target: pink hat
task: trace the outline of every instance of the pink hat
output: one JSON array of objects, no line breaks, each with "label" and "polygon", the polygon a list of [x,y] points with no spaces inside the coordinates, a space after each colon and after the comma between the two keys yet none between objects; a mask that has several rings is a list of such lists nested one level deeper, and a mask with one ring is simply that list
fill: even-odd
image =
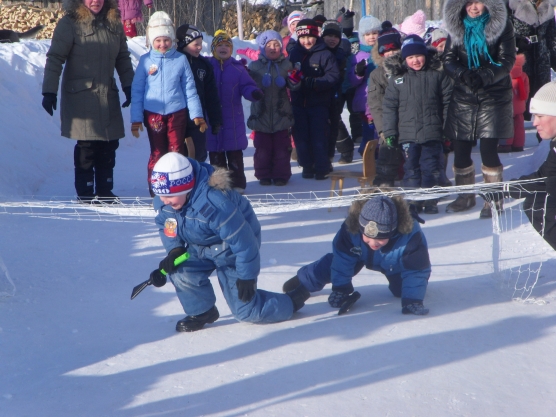
[{"label": "pink hat", "polygon": [[400,31],[407,35],[415,34],[422,37],[426,31],[426,25],[425,27],[426,18],[426,14],[421,10],[417,10],[414,14],[409,16],[405,18],[403,22],[400,26]]}]

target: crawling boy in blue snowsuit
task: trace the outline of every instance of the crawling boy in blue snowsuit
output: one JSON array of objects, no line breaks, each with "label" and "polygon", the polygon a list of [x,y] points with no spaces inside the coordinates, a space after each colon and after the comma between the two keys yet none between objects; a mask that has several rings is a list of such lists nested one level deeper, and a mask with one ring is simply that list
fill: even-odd
[{"label": "crawling boy in blue snowsuit", "polygon": [[299,269],[296,276],[287,281],[283,287],[285,292],[303,287],[312,292],[321,291],[327,283],[332,283],[332,292],[327,300],[332,308],[342,308],[349,299],[354,290],[352,279],[364,266],[368,269],[382,272],[389,282],[389,289],[395,297],[401,297],[403,314],[425,315],[430,311],[422,305],[431,271],[427,242],[418,222],[413,217],[406,202],[400,197],[375,196],[366,201],[359,200],[352,203],[348,216],[333,240],[333,252],[327,254],[320,259]]},{"label": "crawling boy in blue snowsuit", "polygon": [[[216,298],[209,277],[215,269],[219,283],[231,312],[237,320],[256,323],[266,323],[287,320],[304,305],[309,293],[303,289],[284,294],[274,293],[257,289],[257,280],[260,270],[261,227],[249,201],[232,189],[228,170],[216,169],[207,164],[198,162],[175,152],[170,152],[163,156],[154,167],[151,179],[151,186],[156,196],[153,204],[157,213],[156,220],[163,245],[168,254],[160,263],[159,267],[167,272],[187,316],[176,324],[176,330],[188,332],[199,330],[207,323],[212,323],[220,317],[215,304]],[[176,267],[174,261],[187,251],[190,258]]]}]

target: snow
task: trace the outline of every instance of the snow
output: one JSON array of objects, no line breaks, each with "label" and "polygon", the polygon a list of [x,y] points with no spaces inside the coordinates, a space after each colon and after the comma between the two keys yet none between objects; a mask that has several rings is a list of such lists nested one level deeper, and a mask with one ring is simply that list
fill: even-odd
[{"label": "snow", "polygon": [[[556,301],[556,282],[551,261],[545,263],[533,295],[538,303],[511,302],[511,294],[501,288],[492,273],[492,223],[478,218],[479,205],[466,214],[444,214],[445,199],[439,215],[427,216],[423,228],[430,246],[432,274],[425,302],[431,312],[427,317],[402,316],[399,300],[392,297],[382,275],[364,270],[353,281],[362,297],[348,314],[340,317],[327,304],[329,288],[313,295],[291,321],[266,326],[235,322],[214,280],[221,319],[197,333],[176,333],[173,326],[184,314],[170,284],[158,289],[150,287],[130,302],[131,288],[145,280],[164,255],[154,222],[88,221],[81,217],[46,218],[0,211],[0,359],[0,415],[4,417],[43,416],[320,416],[552,416],[556,414]],[[0,44],[1,203],[73,198],[73,142],[59,135],[59,111],[52,118],[40,107],[42,73],[49,41],[32,41],[15,44]],[[259,216],[263,229],[260,288],[276,291],[302,266],[330,251],[332,238],[346,215],[346,208],[322,209]],[[115,174],[115,194],[127,197],[147,197],[146,178],[148,143],[145,132],[139,140],[130,135],[120,141]],[[247,194],[328,190],[329,181],[303,180],[295,162],[291,183],[282,189],[259,186],[253,175],[252,146],[246,150]],[[528,130],[526,152],[501,155],[508,179],[532,170],[546,155],[546,142],[539,148],[532,129]],[[129,42],[135,62],[144,49],[141,38]],[[516,243],[525,247],[543,242],[538,235]],[[479,174],[479,155],[475,147],[473,157]],[[341,169],[360,169],[360,162]],[[125,121],[129,122],[129,110],[123,110]]]}]

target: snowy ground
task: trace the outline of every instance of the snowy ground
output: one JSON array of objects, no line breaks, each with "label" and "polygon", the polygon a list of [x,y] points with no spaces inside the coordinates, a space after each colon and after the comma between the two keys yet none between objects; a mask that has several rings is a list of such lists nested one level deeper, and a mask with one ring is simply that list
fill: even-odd
[{"label": "snowy ground", "polygon": [[[326,301],[330,288],[314,295],[291,321],[270,325],[237,324],[217,289],[220,319],[202,331],[178,335],[173,328],[184,313],[170,285],[159,289],[148,288],[132,302],[129,298],[132,287],[145,280],[164,255],[154,224],[149,221],[133,223],[84,220],[62,216],[58,219],[13,214],[15,210],[0,210],[0,293],[11,295],[0,299],[0,416],[5,417],[40,416],[319,416],[556,416],[556,362],[553,355],[556,342],[556,283],[553,260],[545,262],[533,295],[537,303],[511,302],[511,294],[501,288],[492,273],[492,222],[478,219],[479,205],[469,213],[445,215],[446,200],[441,202],[441,214],[427,217],[424,228],[429,244],[433,270],[425,303],[431,311],[428,317],[402,316],[399,301],[390,295],[384,277],[364,270],[353,282],[363,296],[348,315],[338,317]],[[41,107],[40,86],[48,40],[0,46],[0,145],[0,203],[73,197],[73,142],[59,136],[59,112],[52,119]],[[302,266],[331,250],[330,242],[346,214],[346,208],[323,209],[259,216],[263,229],[261,288],[275,291]],[[114,192],[125,197],[147,197],[146,178],[148,143],[146,135],[137,140],[130,135],[122,140],[117,155]],[[284,191],[328,190],[329,182],[301,179],[301,170],[292,162],[294,177],[285,189],[259,186],[252,173],[252,146],[245,153],[248,181],[247,194]],[[532,132],[528,134],[526,152],[502,155],[506,178],[513,178],[544,159]],[[531,234],[513,243],[525,249],[543,243],[539,236]],[[132,45],[135,58],[143,51],[139,41]],[[477,151],[473,154],[479,171]],[[360,169],[359,162],[348,168]]]}]

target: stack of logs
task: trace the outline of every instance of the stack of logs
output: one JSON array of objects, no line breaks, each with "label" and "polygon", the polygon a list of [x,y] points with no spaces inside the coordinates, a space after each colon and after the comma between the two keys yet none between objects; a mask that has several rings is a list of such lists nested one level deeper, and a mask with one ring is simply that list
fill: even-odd
[{"label": "stack of logs", "polygon": [[63,10],[59,9],[45,9],[22,4],[8,6],[0,5],[0,29],[10,29],[21,33],[31,29],[38,25],[44,25],[45,27],[36,37],[36,39],[51,39],[57,22],[61,19],[64,14]]},{"label": "stack of logs", "polygon": [[[276,9],[269,5],[252,5],[247,2],[243,2],[242,12],[243,18],[244,39],[255,39],[256,35],[266,30],[273,30],[280,31],[282,21],[286,14],[285,10]],[[232,37],[238,36],[237,17],[237,10],[236,1],[228,3],[223,9],[222,14],[222,25],[219,27],[224,30]]]}]

